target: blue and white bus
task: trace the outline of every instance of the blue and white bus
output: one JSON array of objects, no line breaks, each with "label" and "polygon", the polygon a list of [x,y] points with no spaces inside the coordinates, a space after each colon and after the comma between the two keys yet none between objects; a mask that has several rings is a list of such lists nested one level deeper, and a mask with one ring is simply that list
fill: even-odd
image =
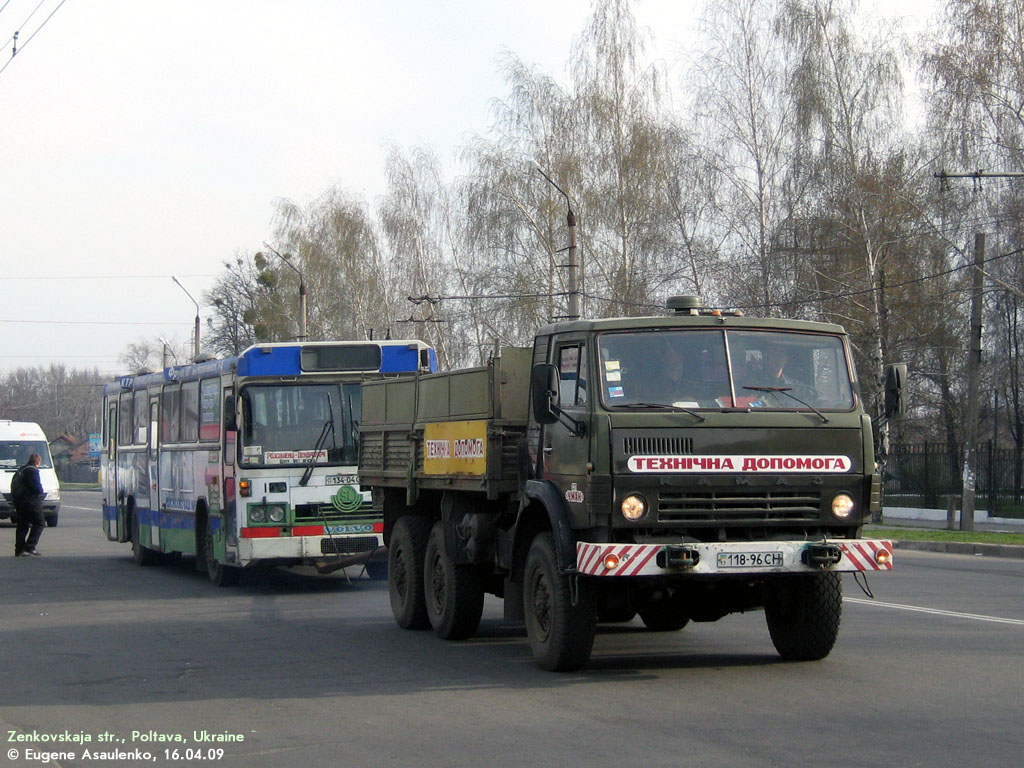
[{"label": "blue and white bus", "polygon": [[356,472],[361,380],[437,370],[435,350],[415,339],[353,342],[270,343],[252,346],[235,358],[209,360],[120,379],[103,386],[104,452],[102,459],[103,527],[109,540],[131,542],[134,559],[142,566],[157,563],[166,555],[195,555],[197,564],[219,586],[236,583],[243,569],[256,565],[312,565],[323,571],[364,563],[371,578],[385,575],[382,521],[360,489]]}]

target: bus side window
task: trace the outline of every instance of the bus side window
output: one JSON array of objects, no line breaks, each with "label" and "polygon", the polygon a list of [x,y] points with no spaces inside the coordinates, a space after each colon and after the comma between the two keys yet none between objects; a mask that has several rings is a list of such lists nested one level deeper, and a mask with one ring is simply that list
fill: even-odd
[{"label": "bus side window", "polygon": [[117,438],[118,445],[131,445],[133,436],[132,434],[134,426],[132,408],[132,393],[122,393],[119,398]]},{"label": "bus side window", "polygon": [[117,412],[116,401],[111,401],[109,406],[106,432],[107,430],[107,447],[108,459],[114,460],[115,450],[117,431]]},{"label": "bus side window", "polygon": [[153,398],[150,403],[150,423],[149,446],[149,454],[151,459],[157,459],[158,441],[158,429],[159,407],[159,402],[157,398]]},{"label": "bus side window", "polygon": [[164,386],[161,403],[161,433],[164,443],[179,443],[180,427],[180,403],[181,397],[179,384],[173,384]]}]

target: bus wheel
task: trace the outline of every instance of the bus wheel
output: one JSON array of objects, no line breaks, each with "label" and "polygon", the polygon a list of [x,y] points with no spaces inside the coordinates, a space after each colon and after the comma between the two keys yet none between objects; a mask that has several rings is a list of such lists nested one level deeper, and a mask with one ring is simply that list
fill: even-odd
[{"label": "bus wheel", "polygon": [[207,572],[211,582],[220,587],[226,587],[236,585],[239,581],[241,573],[241,568],[226,565],[217,561],[214,552],[213,533],[207,517],[205,529],[205,541],[204,552]]},{"label": "bus wheel", "polygon": [[430,626],[426,607],[423,587],[424,557],[431,524],[430,520],[416,515],[405,515],[397,521],[392,532],[388,548],[388,576],[390,604],[397,624],[404,629],[424,629]]},{"label": "bus wheel", "polygon": [[572,671],[582,668],[589,660],[596,630],[596,600],[592,589],[585,579],[580,579],[577,586],[576,606],[572,604],[570,577],[559,572],[553,534],[546,532],[537,536],[531,545],[526,560],[523,593],[523,607],[528,638],[536,661],[541,668],[550,671]]},{"label": "bus wheel", "polygon": [[820,660],[829,654],[837,638],[841,618],[842,590],[839,573],[828,573],[784,577],[769,586],[765,600],[765,615],[772,642],[783,660],[806,661]]},{"label": "bus wheel", "polygon": [[437,521],[432,528],[427,544],[424,561],[424,591],[427,615],[436,635],[447,640],[461,640],[472,636],[476,631],[481,618],[484,599],[484,591],[479,571],[473,565],[457,565],[446,552],[443,522]]},{"label": "bus wheel", "polygon": [[131,543],[133,559],[139,566],[150,566],[159,562],[160,557],[160,553],[141,544],[141,535],[139,518],[134,508],[130,508],[129,511],[131,522]]}]

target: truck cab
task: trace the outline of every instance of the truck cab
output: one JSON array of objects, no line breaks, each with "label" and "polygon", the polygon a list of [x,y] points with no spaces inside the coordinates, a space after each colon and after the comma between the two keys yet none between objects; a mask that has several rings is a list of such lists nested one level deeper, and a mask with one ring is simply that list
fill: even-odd
[{"label": "truck cab", "polygon": [[529,435],[533,476],[552,484],[565,500],[577,530],[607,536],[609,541],[637,543],[671,539],[695,542],[743,541],[766,538],[787,539],[855,538],[880,501],[869,418],[864,412],[844,330],[839,326],[788,320],[751,320],[740,316],[705,313],[695,308],[652,324],[652,318],[581,321],[540,328],[534,349],[533,418]]}]

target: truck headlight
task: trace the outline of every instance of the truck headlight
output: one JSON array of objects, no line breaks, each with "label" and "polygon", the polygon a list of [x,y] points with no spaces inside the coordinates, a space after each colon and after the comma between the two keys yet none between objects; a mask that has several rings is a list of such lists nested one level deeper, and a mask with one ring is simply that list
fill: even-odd
[{"label": "truck headlight", "polygon": [[632,522],[638,521],[646,514],[647,508],[645,500],[640,495],[632,494],[622,500],[621,508],[622,514],[625,519]]},{"label": "truck headlight", "polygon": [[258,523],[266,522],[266,509],[262,507],[255,507],[250,510],[249,514],[251,522]]},{"label": "truck headlight", "polygon": [[847,519],[853,512],[855,507],[855,503],[852,497],[846,493],[839,493],[832,499],[832,512],[834,516],[840,519]]},{"label": "truck headlight", "polygon": [[279,523],[283,521],[285,517],[285,509],[280,506],[270,506],[268,513],[268,517],[271,522]]},{"label": "truck headlight", "polygon": [[46,496],[47,500],[59,501],[61,497],[59,489],[58,490],[54,490],[47,493]]}]

